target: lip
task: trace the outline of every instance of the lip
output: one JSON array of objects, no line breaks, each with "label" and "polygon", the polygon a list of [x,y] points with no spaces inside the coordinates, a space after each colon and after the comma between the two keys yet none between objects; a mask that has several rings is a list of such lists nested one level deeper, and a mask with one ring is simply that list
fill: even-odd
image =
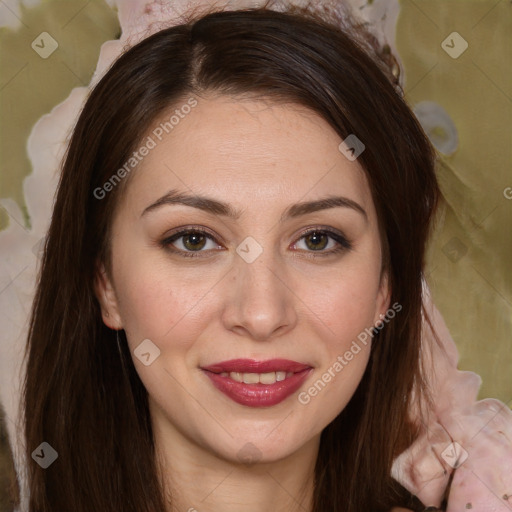
[{"label": "lip", "polygon": [[[201,368],[205,374],[211,381],[215,388],[219,390],[236,403],[251,407],[267,407],[275,405],[283,401],[298,390],[313,369],[311,366],[293,361],[281,359],[276,359],[264,361],[258,361],[246,359],[237,359],[218,363]],[[224,372],[257,373],[265,373],[274,371],[282,371],[294,373],[282,381],[277,381],[272,384],[247,384],[233,380],[228,376],[219,375]]]}]

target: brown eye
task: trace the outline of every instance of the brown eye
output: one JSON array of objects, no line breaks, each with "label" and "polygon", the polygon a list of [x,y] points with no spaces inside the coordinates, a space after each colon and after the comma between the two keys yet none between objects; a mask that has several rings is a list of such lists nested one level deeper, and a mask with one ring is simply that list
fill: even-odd
[{"label": "brown eye", "polygon": [[160,242],[161,247],[169,250],[172,252],[185,256],[205,255],[212,249],[222,249],[216,242],[213,236],[208,232],[198,228],[194,229],[184,229],[177,232],[171,236],[166,238]]},{"label": "brown eye", "polygon": [[307,247],[312,250],[322,250],[326,248],[329,240],[329,237],[324,233],[319,231],[315,231],[310,233],[304,237]]},{"label": "brown eye", "polygon": [[348,251],[352,249],[352,245],[341,232],[334,231],[331,229],[314,229],[304,232],[297,242],[294,244],[294,248],[302,250],[311,253],[317,252],[318,254],[314,256],[324,256],[344,251]]},{"label": "brown eye", "polygon": [[207,238],[203,234],[197,233],[191,233],[182,237],[183,239],[183,244],[186,249],[193,251],[201,250],[205,246]]}]

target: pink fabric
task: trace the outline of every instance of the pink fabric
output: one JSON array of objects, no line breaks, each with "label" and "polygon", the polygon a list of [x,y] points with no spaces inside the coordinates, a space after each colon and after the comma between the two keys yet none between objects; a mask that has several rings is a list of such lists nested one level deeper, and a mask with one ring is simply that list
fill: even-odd
[{"label": "pink fabric", "polygon": [[458,355],[456,347],[439,312],[432,303],[429,292],[425,287],[425,305],[441,343],[436,342],[428,325],[424,323],[423,346],[423,358],[435,405],[434,409],[421,416],[418,410],[411,413],[422,425],[422,433],[418,440],[395,460],[392,473],[395,478],[427,506],[439,506],[445,494],[449,479],[453,476],[448,497],[447,511],[452,512],[472,509],[481,512],[501,512],[512,511],[512,412],[506,404],[494,399],[476,400],[481,380],[474,372],[457,370]]}]

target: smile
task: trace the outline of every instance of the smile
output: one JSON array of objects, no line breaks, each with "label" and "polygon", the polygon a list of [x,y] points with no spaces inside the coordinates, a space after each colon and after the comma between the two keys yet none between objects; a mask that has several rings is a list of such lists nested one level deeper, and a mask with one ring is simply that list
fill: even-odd
[{"label": "smile", "polygon": [[238,359],[223,362],[201,368],[216,389],[221,392],[235,402],[239,404],[251,407],[267,407],[275,405],[283,401],[296,391],[313,370],[311,366],[293,361],[280,359],[264,361],[257,361],[245,359]]}]

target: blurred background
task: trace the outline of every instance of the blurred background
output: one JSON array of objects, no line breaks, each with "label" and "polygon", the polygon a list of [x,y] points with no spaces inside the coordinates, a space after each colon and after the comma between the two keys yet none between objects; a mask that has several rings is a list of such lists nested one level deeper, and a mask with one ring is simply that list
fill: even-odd
[{"label": "blurred background", "polygon": [[[394,39],[391,44],[398,52],[407,99],[440,153],[439,178],[444,197],[439,211],[438,220],[428,251],[427,278],[436,304],[443,316],[460,353],[459,369],[475,371],[484,379],[479,397],[495,397],[512,407],[512,232],[511,228],[512,212],[512,2],[508,0],[366,0],[357,3],[357,10],[373,9],[384,22],[394,9],[399,8]],[[29,232],[33,221],[27,212],[22,180],[33,171],[27,152],[27,140],[35,122],[67,98],[72,89],[88,85],[95,68],[102,42],[120,37],[120,28],[115,9],[103,0],[0,0],[0,156],[0,230],[15,222]],[[17,487],[5,427],[9,420],[0,407],[0,512],[14,510],[8,493]],[[0,364],[0,396],[6,396],[10,382],[4,369],[10,366],[5,358]],[[5,312],[0,311],[0,327],[8,320]]]}]

